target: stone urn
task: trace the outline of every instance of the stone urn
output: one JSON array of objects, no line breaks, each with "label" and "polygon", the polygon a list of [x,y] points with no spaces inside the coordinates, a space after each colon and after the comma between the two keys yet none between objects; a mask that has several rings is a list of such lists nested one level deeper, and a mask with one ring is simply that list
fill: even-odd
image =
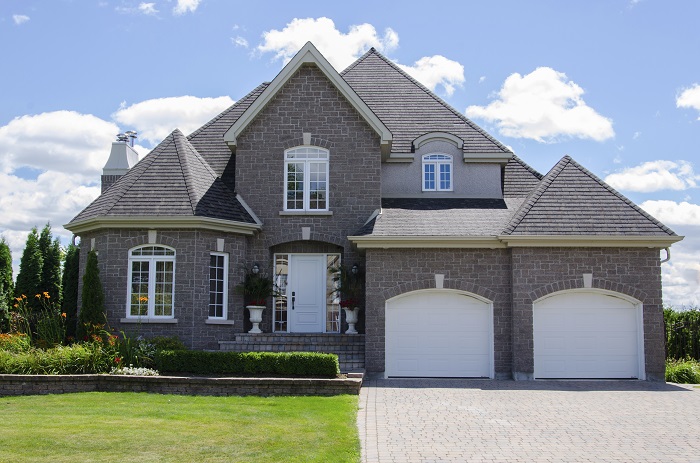
[{"label": "stone urn", "polygon": [[251,329],[248,333],[257,334],[262,332],[259,325],[262,321],[262,316],[265,306],[251,305],[245,307],[250,311],[250,317],[249,319],[252,324],[253,325]]},{"label": "stone urn", "polygon": [[346,307],[344,309],[346,316],[346,320],[348,324],[348,328],[344,334],[358,334],[357,329],[356,331],[355,324],[357,323],[360,309],[357,307],[352,308]]}]

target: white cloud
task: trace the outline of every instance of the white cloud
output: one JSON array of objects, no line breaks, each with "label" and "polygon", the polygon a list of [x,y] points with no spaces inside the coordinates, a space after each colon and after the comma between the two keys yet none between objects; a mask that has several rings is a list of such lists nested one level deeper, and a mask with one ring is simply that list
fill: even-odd
[{"label": "white cloud", "polygon": [[177,0],[177,4],[173,9],[173,14],[177,15],[181,15],[194,12],[198,7],[202,0]]},{"label": "white cloud", "polygon": [[435,90],[438,85],[442,85],[445,91],[448,96],[452,95],[456,86],[460,86],[465,82],[464,71],[464,66],[458,62],[446,58],[440,55],[435,55],[431,57],[424,57],[418,60],[413,66],[409,66],[398,64],[399,67],[431,90]]},{"label": "white cloud", "polygon": [[79,174],[87,177],[99,173],[108,157],[109,145],[118,132],[118,127],[113,123],[105,121],[92,115],[68,111],[57,111],[34,115],[27,115],[15,118],[0,129],[0,171],[10,175],[18,167],[26,167],[70,174]]},{"label": "white cloud", "polygon": [[619,190],[639,192],[651,192],[668,189],[673,190],[683,190],[697,187],[700,177],[694,173],[692,163],[685,161],[675,161],[658,160],[644,163],[638,166],[626,168],[619,172],[608,175],[604,180],[611,186]]},{"label": "white cloud", "polygon": [[582,98],[584,91],[579,85],[567,79],[565,74],[548,67],[541,67],[528,74],[523,76],[518,73],[511,74],[505,81],[495,100],[487,106],[469,106],[466,110],[467,117],[480,118],[490,122],[495,122],[501,134],[509,137],[533,139],[542,142],[556,142],[559,138],[566,137],[589,138],[600,142],[614,136],[611,120],[602,116],[586,104]]},{"label": "white cloud", "polygon": [[674,201],[666,200],[648,200],[639,205],[641,208],[666,225],[700,226],[700,205],[690,203],[685,201],[678,203]]},{"label": "white cloud", "polygon": [[479,80],[478,81],[479,84],[483,83],[486,79],[486,76],[480,76]]},{"label": "white cloud", "polygon": [[[678,108],[693,108],[700,111],[700,84],[695,83],[692,87],[684,90],[676,99],[676,104]],[[700,120],[700,117],[697,119]]]},{"label": "white cloud", "polygon": [[240,36],[238,36],[234,38],[231,38],[232,43],[236,45],[238,47],[242,47],[246,48],[250,47],[248,41],[244,38]]},{"label": "white cloud", "polygon": [[350,64],[368,49],[374,47],[383,53],[387,53],[398,47],[398,35],[390,28],[386,29],[383,36],[379,36],[373,25],[367,23],[350,26],[349,33],[344,33],[335,28],[334,20],[324,17],[316,19],[312,18],[294,19],[281,30],[272,29],[263,33],[263,42],[256,49],[262,53],[274,52],[274,58],[283,60],[285,64],[301,49],[306,42],[311,41],[337,70],[342,70]]},{"label": "white cloud", "polygon": [[641,136],[641,132],[637,131],[633,134],[633,139],[637,139]]},{"label": "white cloud", "polygon": [[662,264],[662,274],[664,303],[678,307],[684,307],[700,306],[700,229],[696,226],[679,226],[674,227],[674,231],[685,238],[680,242],[673,245],[671,249],[671,260],[667,263]]},{"label": "white cloud", "polygon": [[143,2],[138,5],[138,10],[144,14],[149,15],[154,15],[158,13],[160,11],[155,8],[155,3],[147,3]]},{"label": "white cloud", "polygon": [[19,14],[14,14],[12,17],[14,22],[16,25],[20,25],[30,20],[30,17],[25,15]]},{"label": "white cloud", "polygon": [[158,143],[177,127],[186,135],[190,133],[234,103],[230,97],[226,96],[211,98],[202,98],[191,96],[181,96],[153,99],[147,100],[127,106],[123,102],[121,108],[112,115],[113,119],[119,123],[134,129],[139,133],[139,139],[154,145]]}]

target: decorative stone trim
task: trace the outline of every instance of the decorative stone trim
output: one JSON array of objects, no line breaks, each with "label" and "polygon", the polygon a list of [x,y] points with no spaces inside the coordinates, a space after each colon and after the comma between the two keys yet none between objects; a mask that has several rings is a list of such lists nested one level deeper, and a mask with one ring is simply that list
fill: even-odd
[{"label": "decorative stone trim", "polygon": [[344,248],[346,246],[346,242],[342,236],[338,236],[326,233],[321,233],[310,230],[309,240],[305,240],[300,229],[298,231],[294,230],[289,230],[289,232],[285,234],[266,239],[265,244],[267,248],[290,242],[299,241],[315,241],[327,243],[339,246]]},{"label": "decorative stone trim", "polygon": [[330,150],[334,147],[334,143],[332,141],[328,140],[318,137],[312,135],[309,144],[304,143],[303,137],[297,137],[287,140],[283,141],[283,146],[284,150],[300,146],[314,146]]},{"label": "decorative stone trim", "polygon": [[99,374],[101,375],[0,375],[0,396],[13,396],[87,392],[143,392],[165,394],[221,396],[247,396],[313,395],[328,396],[346,394],[358,395],[362,384],[362,378],[325,379],[321,378],[214,378],[159,376],[128,376]]},{"label": "decorative stone trim", "polygon": [[[574,289],[584,289],[583,278],[562,280],[548,284],[531,291],[528,295],[531,302],[541,298],[552,293]],[[615,292],[627,295],[643,302],[647,299],[648,295],[643,291],[625,284],[599,278],[593,278],[591,289],[601,289]]]},{"label": "decorative stone trim", "polygon": [[[459,279],[452,279],[444,278],[443,283],[443,289],[450,289],[468,292],[485,298],[491,301],[495,300],[497,295],[493,290]],[[382,293],[384,300],[409,292],[427,289],[435,289],[435,278],[402,283],[392,288],[385,289]]]}]

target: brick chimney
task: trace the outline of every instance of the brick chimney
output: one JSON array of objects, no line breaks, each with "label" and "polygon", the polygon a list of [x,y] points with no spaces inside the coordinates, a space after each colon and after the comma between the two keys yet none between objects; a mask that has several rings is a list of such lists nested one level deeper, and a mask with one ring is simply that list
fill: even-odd
[{"label": "brick chimney", "polygon": [[109,158],[103,169],[101,180],[101,193],[104,193],[111,185],[128,172],[128,170],[138,162],[138,155],[133,146],[133,141],[136,136],[135,132],[130,131],[123,134],[117,135],[117,141],[113,142]]}]

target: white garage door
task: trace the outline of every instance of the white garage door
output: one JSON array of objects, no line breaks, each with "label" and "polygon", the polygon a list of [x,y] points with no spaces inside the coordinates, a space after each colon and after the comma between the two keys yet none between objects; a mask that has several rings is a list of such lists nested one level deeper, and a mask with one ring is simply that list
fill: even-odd
[{"label": "white garage door", "polygon": [[623,298],[597,292],[580,292],[574,291],[551,296],[534,303],[534,378],[641,378],[643,374],[640,333],[641,321],[641,310],[635,304]]},{"label": "white garage door", "polygon": [[386,312],[386,375],[394,377],[493,377],[493,326],[491,305],[487,302],[457,292],[446,290],[427,290],[408,294],[387,301]]}]

